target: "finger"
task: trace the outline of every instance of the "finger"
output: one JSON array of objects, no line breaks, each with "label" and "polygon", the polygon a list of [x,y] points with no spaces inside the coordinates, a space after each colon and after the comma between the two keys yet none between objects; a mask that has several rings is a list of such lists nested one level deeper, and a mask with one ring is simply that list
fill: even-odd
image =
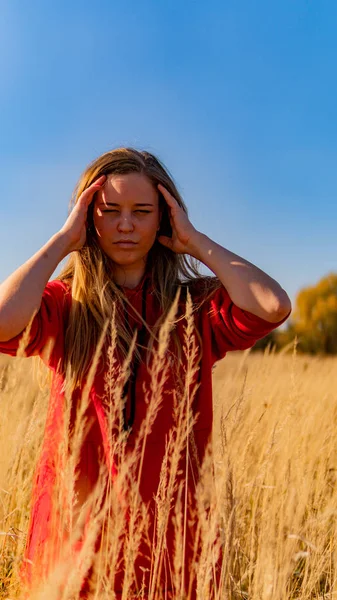
[{"label": "finger", "polygon": [[93,183],[95,183],[102,180],[106,180],[107,176],[106,174],[104,174],[100,175],[97,179],[96,181],[95,179]]},{"label": "finger", "polygon": [[107,176],[103,175],[86,189],[82,194],[81,197],[82,202],[89,205],[94,195],[97,191],[101,190],[105,182],[106,177]]},{"label": "finger", "polygon": [[170,249],[172,249],[173,245],[173,239],[166,236],[160,235],[162,236],[158,236],[158,238],[157,238],[160,243],[166,247],[167,247]]},{"label": "finger", "polygon": [[94,190],[94,192],[103,187],[105,182],[107,178],[106,175],[102,175],[89,186],[86,191],[88,190],[89,191]]},{"label": "finger", "polygon": [[179,205],[177,201],[174,197],[165,187],[160,184],[158,184],[158,187],[164,196],[164,197],[171,206],[179,206]]},{"label": "finger", "polygon": [[[101,185],[106,181],[107,177],[105,174],[103,174],[94,181],[91,185]],[[91,187],[90,185],[89,187]]]}]

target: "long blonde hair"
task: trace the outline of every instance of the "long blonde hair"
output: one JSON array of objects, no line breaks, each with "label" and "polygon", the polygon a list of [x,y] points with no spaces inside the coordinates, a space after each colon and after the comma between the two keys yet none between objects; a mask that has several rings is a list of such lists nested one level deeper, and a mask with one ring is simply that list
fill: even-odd
[{"label": "long blonde hair", "polygon": [[[72,252],[58,278],[71,286],[72,302],[69,321],[66,332],[64,366],[67,370],[70,388],[74,389],[82,384],[95,348],[105,323],[111,320],[114,312],[117,331],[117,346],[124,357],[132,341],[132,332],[128,330],[123,317],[122,307],[127,303],[127,299],[113,280],[112,269],[113,263],[102,250],[98,244],[93,224],[93,200],[88,211],[88,226],[86,243],[80,250]],[[155,337],[168,312],[180,285],[188,286],[197,280],[204,282],[204,296],[209,295],[220,284],[216,278],[201,276],[198,266],[199,262],[186,254],[178,254],[165,247],[156,240],[148,255],[146,269],[150,273],[155,295],[160,305],[161,315],[152,331],[152,342]],[[75,205],[82,192],[87,188],[101,175],[119,175],[133,173],[143,174],[152,182],[155,188],[159,182],[172,194],[184,211],[188,212],[172,178],[159,160],[149,152],[123,147],[105,153],[96,159],[85,169],[76,186],[72,197],[71,208]],[[164,214],[167,210],[166,203],[159,195],[160,207]],[[176,339],[177,348],[180,349],[179,339]]]}]

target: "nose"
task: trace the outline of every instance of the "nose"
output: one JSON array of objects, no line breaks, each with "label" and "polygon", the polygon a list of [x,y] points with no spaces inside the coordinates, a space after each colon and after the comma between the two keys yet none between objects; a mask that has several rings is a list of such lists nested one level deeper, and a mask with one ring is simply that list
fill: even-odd
[{"label": "nose", "polygon": [[124,233],[128,232],[133,231],[134,227],[133,221],[132,220],[132,216],[128,214],[121,214],[117,226],[118,231]]}]

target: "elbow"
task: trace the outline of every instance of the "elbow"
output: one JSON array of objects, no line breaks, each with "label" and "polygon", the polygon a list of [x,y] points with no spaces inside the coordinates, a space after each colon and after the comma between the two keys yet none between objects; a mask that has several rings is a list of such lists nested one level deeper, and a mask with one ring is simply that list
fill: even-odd
[{"label": "elbow", "polygon": [[269,316],[268,320],[271,322],[277,323],[287,318],[290,314],[292,309],[292,305],[290,299],[287,294],[283,289],[282,293],[278,296],[276,304],[273,311]]}]

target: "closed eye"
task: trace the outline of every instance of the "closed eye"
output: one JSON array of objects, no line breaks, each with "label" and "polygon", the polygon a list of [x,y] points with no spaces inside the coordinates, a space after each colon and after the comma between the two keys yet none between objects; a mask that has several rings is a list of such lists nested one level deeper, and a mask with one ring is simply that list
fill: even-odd
[{"label": "closed eye", "polygon": [[[106,209],[101,211],[104,213],[118,213],[119,211],[115,209]],[[151,212],[151,211],[139,209],[138,209],[133,212],[145,214],[150,214]]]}]

